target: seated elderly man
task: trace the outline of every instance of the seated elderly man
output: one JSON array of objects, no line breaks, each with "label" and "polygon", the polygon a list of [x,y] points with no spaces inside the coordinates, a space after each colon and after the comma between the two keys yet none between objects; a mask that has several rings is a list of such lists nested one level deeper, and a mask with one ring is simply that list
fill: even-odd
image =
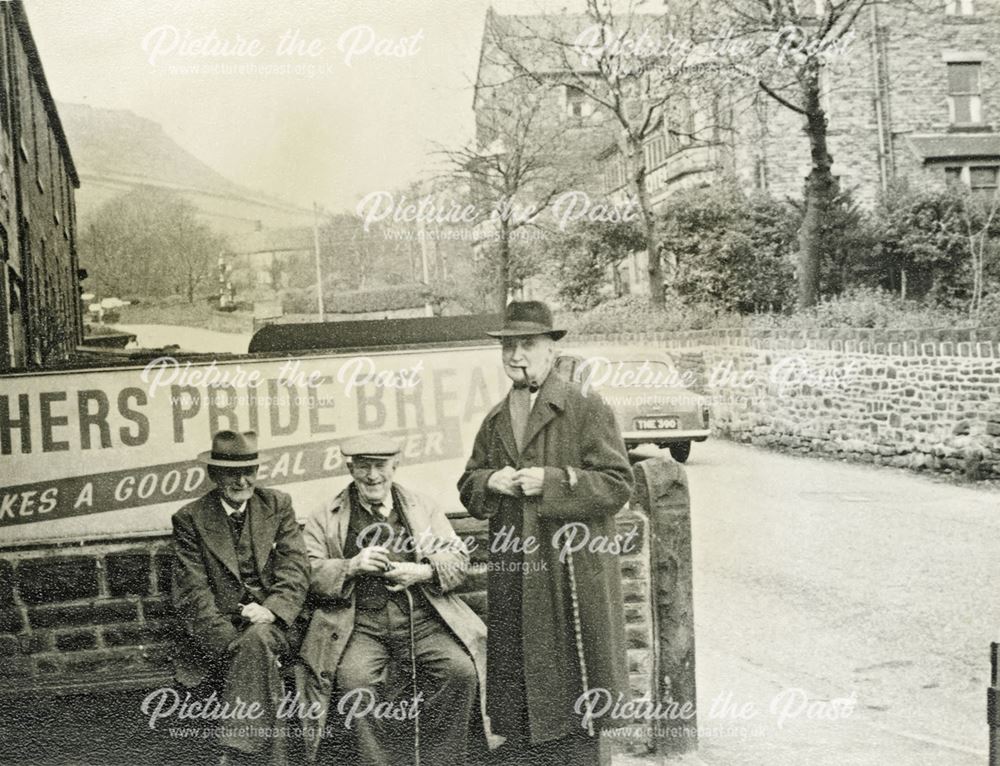
[{"label": "seated elderly man", "polygon": [[312,569],[310,592],[317,605],[300,652],[305,665],[300,684],[304,710],[311,706],[323,712],[303,722],[316,735],[307,746],[307,756],[315,761],[324,727],[344,726],[351,753],[337,752],[338,761],[370,765],[465,764],[470,730],[484,732],[474,717],[484,715],[485,627],[476,614],[451,591],[464,581],[469,555],[442,511],[427,499],[393,481],[400,449],[393,439],[375,434],[347,439],[340,447],[353,480],[329,503],[308,519],[303,532]]},{"label": "seated elderly man", "polygon": [[304,605],[310,576],[302,538],[288,494],[255,486],[260,461],[255,432],[219,431],[212,440],[212,449],[199,455],[217,488],[175,512],[172,520],[176,563],[173,569],[172,601],[192,641],[177,659],[177,678],[183,685],[196,686],[207,678],[221,676],[220,709],[232,711],[256,703],[265,714],[256,718],[234,715],[220,721],[225,764],[282,764],[286,761],[284,740],[279,737],[257,734],[280,725],[277,708],[284,693],[279,658],[291,653],[287,633]]}]

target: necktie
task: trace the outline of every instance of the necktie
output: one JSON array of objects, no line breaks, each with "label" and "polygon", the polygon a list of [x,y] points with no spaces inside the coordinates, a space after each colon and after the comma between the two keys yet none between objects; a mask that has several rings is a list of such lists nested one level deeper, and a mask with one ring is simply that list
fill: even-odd
[{"label": "necktie", "polygon": [[527,422],[530,414],[531,406],[530,393],[528,387],[516,387],[511,390],[509,404],[512,427],[518,451],[522,451]]},{"label": "necktie", "polygon": [[241,536],[241,535],[245,520],[245,514],[244,510],[239,512],[235,512],[229,515],[229,521],[237,542]]}]

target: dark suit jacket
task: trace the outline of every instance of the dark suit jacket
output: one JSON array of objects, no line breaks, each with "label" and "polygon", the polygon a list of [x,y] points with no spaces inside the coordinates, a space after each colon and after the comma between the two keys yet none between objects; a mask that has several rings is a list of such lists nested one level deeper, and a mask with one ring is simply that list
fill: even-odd
[{"label": "dark suit jacket", "polygon": [[[187,685],[195,685],[203,679],[212,660],[222,654],[239,633],[233,619],[240,614],[240,600],[243,593],[237,557],[228,520],[217,489],[176,511],[172,519],[174,547],[176,558],[173,570],[172,595],[175,609],[192,641],[176,659],[178,680]],[[248,502],[248,520],[252,534],[252,546],[260,579],[268,594],[263,603],[287,627],[292,625],[302,608],[309,586],[309,568],[303,539],[288,494],[258,487]]]}]

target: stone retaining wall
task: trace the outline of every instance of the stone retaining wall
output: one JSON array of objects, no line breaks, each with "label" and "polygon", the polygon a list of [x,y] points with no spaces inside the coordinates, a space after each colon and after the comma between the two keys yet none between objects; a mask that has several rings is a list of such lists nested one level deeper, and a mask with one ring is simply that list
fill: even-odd
[{"label": "stone retaining wall", "polygon": [[916,331],[862,330],[754,331],[744,330],[572,337],[571,344],[655,345],[670,352],[680,370],[690,375],[690,389],[709,397],[714,431],[733,440],[795,451],[915,469],[965,473],[971,478],[1000,478],[1000,330],[941,330]]}]

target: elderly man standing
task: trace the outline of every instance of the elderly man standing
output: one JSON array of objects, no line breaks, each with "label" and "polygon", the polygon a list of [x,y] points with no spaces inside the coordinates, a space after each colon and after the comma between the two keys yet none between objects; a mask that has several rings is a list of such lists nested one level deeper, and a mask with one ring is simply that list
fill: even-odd
[{"label": "elderly man standing", "polygon": [[505,764],[603,763],[608,759],[597,732],[580,714],[577,702],[587,689],[603,689],[613,696],[629,694],[619,562],[617,556],[584,549],[567,556],[559,543],[571,523],[578,538],[616,540],[615,515],[629,499],[633,480],[623,441],[612,410],[594,393],[585,393],[553,372],[557,342],[566,332],[553,328],[551,310],[539,301],[509,303],[503,328],[489,334],[500,339],[503,368],[514,385],[506,397],[487,414],[476,438],[471,457],[458,484],[462,502],[473,516],[490,520],[491,556],[488,589],[488,710],[494,732],[507,740],[497,753]]},{"label": "elderly man standing", "polygon": [[[485,625],[465,603],[451,592],[464,581],[469,554],[440,508],[428,499],[394,482],[399,447],[393,439],[375,434],[348,439],[340,446],[353,480],[327,505],[309,518],[303,530],[312,571],[311,594],[317,604],[301,650],[306,675],[300,682],[305,707],[314,706],[323,712],[305,723],[318,733],[330,724],[331,697],[335,691],[339,699],[336,707],[351,735],[352,754],[338,753],[338,760],[369,765],[465,764],[471,723],[474,731],[485,732],[483,687],[485,683]],[[308,757],[315,759],[320,743],[317,736],[307,747]]]},{"label": "elderly man standing", "polygon": [[172,518],[176,563],[173,569],[172,600],[191,640],[189,650],[176,659],[179,682],[194,687],[207,678],[221,676],[223,709],[236,710],[238,705],[258,704],[264,714],[256,719],[232,717],[222,721],[223,764],[280,764],[285,762],[285,742],[272,734],[256,736],[254,730],[278,728],[277,709],[284,694],[279,660],[290,653],[287,631],[295,621],[307,595],[309,572],[302,538],[288,494],[255,486],[260,461],[255,432],[221,431],[214,436],[211,450],[198,455],[217,488],[177,511]]}]

